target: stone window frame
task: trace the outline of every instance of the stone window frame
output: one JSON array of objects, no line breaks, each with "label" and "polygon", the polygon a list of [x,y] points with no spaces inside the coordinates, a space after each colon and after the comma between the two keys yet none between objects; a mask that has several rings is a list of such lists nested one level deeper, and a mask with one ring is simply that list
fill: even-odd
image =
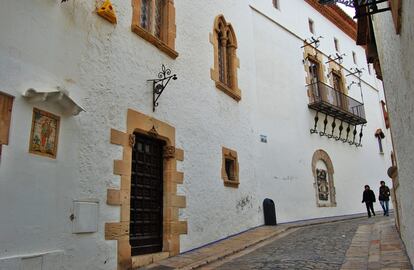
[{"label": "stone window frame", "polygon": [[279,0],[272,0],[273,7],[276,9],[280,10],[280,4]]},{"label": "stone window frame", "polygon": [[[312,159],[312,165],[311,163],[312,173],[314,178],[314,182],[313,184],[315,191],[315,195],[316,203],[317,207],[335,207],[337,206],[336,199],[336,192],[334,182],[334,169],[333,164],[330,157],[329,156],[324,150],[320,149],[314,152]],[[330,192],[329,191],[329,196],[330,200],[329,203],[323,203],[319,201],[318,192],[317,180],[316,167],[317,163],[319,160],[324,162],[327,168],[329,188]]]},{"label": "stone window frame", "polygon": [[[114,160],[113,173],[121,177],[120,189],[107,189],[107,205],[120,206],[120,222],[109,222],[105,223],[105,240],[117,240],[117,270],[123,270],[132,269],[153,263],[171,256],[179,255],[180,249],[180,235],[187,234],[187,221],[183,221],[179,220],[179,209],[186,208],[186,196],[177,195],[177,185],[183,184],[184,178],[184,174],[177,171],[177,161],[184,161],[184,151],[175,147],[175,128],[166,123],[128,108],[127,115],[127,132],[111,129],[110,143],[123,147],[123,160]],[[129,241],[130,210],[131,177],[132,155],[132,147],[135,142],[134,132],[145,134],[164,141],[166,144],[164,148],[163,181],[163,247],[161,252],[135,256],[131,256],[131,247]]]},{"label": "stone window frame", "polygon": [[12,111],[14,100],[14,96],[8,94],[0,91],[0,108],[3,110],[0,110],[0,147],[3,145],[8,145],[9,143],[9,137],[11,122]]},{"label": "stone window frame", "polygon": [[[226,21],[223,15],[219,15],[215,18],[213,31],[210,35],[210,42],[213,46],[214,50],[214,68],[212,68],[210,74],[212,79],[215,83],[216,88],[222,91],[237,101],[241,101],[241,91],[238,87],[237,69],[240,68],[240,63],[236,53],[237,49],[237,39],[232,25]],[[223,47],[225,58],[224,56],[223,71],[220,67],[219,50],[220,44],[219,39],[227,45]],[[220,72],[225,75],[222,75],[223,79],[220,78]]]},{"label": "stone window frame", "polygon": [[348,95],[348,90],[346,86],[346,79],[345,81],[346,76],[344,75],[344,71],[343,67],[339,64],[333,61],[331,61],[330,63],[329,61],[328,74],[329,82],[333,89],[334,85],[333,76],[330,74],[334,74],[340,77],[341,81],[341,88],[343,94]]},{"label": "stone window frame", "polygon": [[386,106],[386,102],[383,100],[380,101],[383,114],[385,126],[387,130],[388,129],[390,128],[390,123],[388,111]]},{"label": "stone window frame", "polygon": [[400,34],[401,30],[402,18],[401,16],[402,12],[402,0],[388,0],[390,8],[391,8],[391,12],[395,28],[396,34]]},{"label": "stone window frame", "polygon": [[[325,75],[326,71],[326,68],[324,64],[323,56],[322,52],[315,48],[315,47],[309,45],[304,47],[303,59],[305,59],[304,63],[304,67],[306,74],[306,83],[307,85],[311,83],[311,76],[309,68],[310,66],[308,59],[318,63],[320,68],[319,71],[319,76],[318,80],[321,82],[326,83],[326,79]],[[304,41],[304,45],[307,45],[306,41],[305,43]]]},{"label": "stone window frame", "polygon": [[[140,23],[141,13],[141,0],[132,0],[132,5],[133,13],[131,29],[136,34],[156,47],[170,57],[174,59],[178,57],[178,52],[175,51],[176,28],[175,19],[175,13],[174,0],[165,0],[166,2],[164,6],[162,22],[161,29],[161,39],[158,38],[151,33],[145,29],[141,27]],[[150,0],[153,7],[155,4],[155,0]]]},{"label": "stone window frame", "polygon": [[[342,93],[347,96],[348,96],[348,89],[346,85],[346,77],[344,74],[344,70],[341,65],[333,61],[331,61],[330,63],[329,61],[328,74],[329,82],[332,88]],[[339,77],[341,81],[341,85],[339,90],[334,88],[334,75],[338,76]],[[346,109],[344,110],[348,110],[348,98],[344,98],[346,99],[341,100],[341,106],[338,107],[340,107]]]},{"label": "stone window frame", "polygon": [[[310,71],[310,61],[308,61],[308,59],[317,63],[318,63],[319,67],[319,71],[318,80],[319,82],[326,83],[326,77],[325,75],[326,71],[326,67],[323,63],[323,55],[319,50],[312,46],[305,46],[303,56],[305,60],[303,63],[304,63],[304,67],[306,74],[305,80],[306,84],[306,85],[310,85],[312,82],[312,77]],[[308,93],[309,101],[312,102],[314,101],[313,90],[312,86],[309,86],[307,91]],[[304,46],[308,43],[304,42]],[[325,98],[327,97],[322,97]]]},{"label": "stone window frame", "polygon": [[[238,156],[236,151],[225,147],[222,147],[222,159],[221,176],[225,187],[239,188],[238,187],[240,183],[239,180],[239,169]],[[229,179],[228,175],[226,171],[226,160],[231,160],[233,163],[233,179]]]}]

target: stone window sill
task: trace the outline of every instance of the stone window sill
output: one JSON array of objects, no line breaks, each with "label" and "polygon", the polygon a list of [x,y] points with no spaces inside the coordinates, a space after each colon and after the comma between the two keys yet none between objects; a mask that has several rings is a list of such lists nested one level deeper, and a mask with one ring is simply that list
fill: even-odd
[{"label": "stone window sill", "polygon": [[241,91],[238,89],[232,89],[223,83],[219,81],[217,81],[215,82],[216,88],[217,88],[225,93],[237,101],[240,101],[241,99]]},{"label": "stone window sill", "polygon": [[176,59],[177,58],[179,54],[173,49],[162,41],[144,29],[137,25],[132,25],[131,30],[136,34],[145,40],[152,44],[164,53],[170,57],[174,59]]},{"label": "stone window sill", "polygon": [[338,205],[335,203],[318,203],[318,207],[335,207]]},{"label": "stone window sill", "polygon": [[237,188],[238,188],[238,187],[240,183],[238,181],[232,180],[224,180],[224,186],[228,187]]}]

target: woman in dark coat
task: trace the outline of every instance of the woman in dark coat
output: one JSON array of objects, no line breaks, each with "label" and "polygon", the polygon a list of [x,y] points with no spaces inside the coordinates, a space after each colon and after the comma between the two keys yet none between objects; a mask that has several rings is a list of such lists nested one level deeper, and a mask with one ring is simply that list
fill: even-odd
[{"label": "woman in dark coat", "polygon": [[[365,201],[369,219],[371,216],[371,212],[375,216],[375,213],[373,207],[373,203],[377,201],[376,200],[374,192],[371,190],[370,189],[369,185],[365,185],[365,189],[363,193],[363,198],[362,203],[364,203]],[[370,209],[371,211],[370,213]]]}]

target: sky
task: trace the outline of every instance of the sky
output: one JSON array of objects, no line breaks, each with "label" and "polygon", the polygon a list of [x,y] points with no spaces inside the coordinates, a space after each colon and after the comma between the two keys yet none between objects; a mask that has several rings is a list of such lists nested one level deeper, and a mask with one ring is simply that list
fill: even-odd
[{"label": "sky", "polygon": [[355,12],[354,8],[348,7],[342,4],[338,4],[340,3],[336,4],[342,9],[352,18],[355,16]]}]

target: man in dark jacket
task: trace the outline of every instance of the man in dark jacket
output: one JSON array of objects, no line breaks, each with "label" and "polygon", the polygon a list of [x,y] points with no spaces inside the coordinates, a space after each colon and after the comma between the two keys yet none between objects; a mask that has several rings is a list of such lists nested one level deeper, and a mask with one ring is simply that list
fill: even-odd
[{"label": "man in dark jacket", "polygon": [[374,192],[371,190],[370,189],[369,185],[365,185],[365,189],[363,193],[363,198],[362,203],[364,203],[365,202],[368,214],[369,219],[371,216],[370,210],[375,217],[375,213],[373,208],[373,204],[376,200]]},{"label": "man in dark jacket", "polygon": [[389,216],[389,205],[390,189],[386,186],[384,181],[380,181],[379,196],[379,201],[384,212],[384,216]]}]

